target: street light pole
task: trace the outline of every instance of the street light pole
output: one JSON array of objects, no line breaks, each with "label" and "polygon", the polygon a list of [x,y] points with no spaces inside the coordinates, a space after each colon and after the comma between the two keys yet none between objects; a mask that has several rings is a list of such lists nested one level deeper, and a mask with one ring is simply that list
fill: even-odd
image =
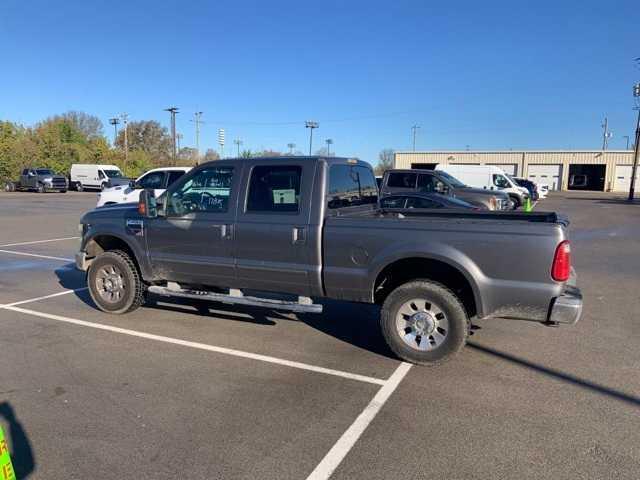
[{"label": "street light pole", "polygon": [[194,113],[195,132],[196,142],[196,163],[199,163],[200,156],[199,151],[199,141],[200,131],[201,117],[203,113],[204,112],[200,111]]},{"label": "street light pole", "polygon": [[640,83],[637,83],[634,87],[634,98],[636,99],[637,105],[636,109],[638,113],[635,136],[635,140],[634,159],[631,176],[631,181],[628,200],[633,201],[634,199],[635,183],[639,158],[640,130]]},{"label": "street light pole", "polygon": [[120,123],[118,118],[116,117],[109,119],[109,123],[113,125],[114,127],[114,138],[113,143],[115,147],[115,145],[117,140],[117,136],[118,132],[117,129],[117,125]]},{"label": "street light pole", "polygon": [[123,166],[125,171],[128,159],[128,115],[126,112],[121,114],[121,117],[123,121],[124,135],[124,157],[125,155],[124,164]]},{"label": "street light pole", "polygon": [[170,112],[171,116],[171,131],[173,147],[172,158],[173,158],[173,162],[175,165],[177,153],[176,148],[177,144],[176,143],[176,130],[175,119],[176,113],[180,110],[176,107],[170,107],[163,110]]},{"label": "street light pole", "polygon": [[319,123],[315,121],[306,121],[305,124],[305,128],[309,128],[310,130],[309,152],[309,156],[311,156],[312,152],[313,131],[313,129],[319,128]]},{"label": "street light pole", "polygon": [[326,139],[325,142],[327,145],[327,156],[331,156],[330,147],[333,143],[333,140],[331,139]]},{"label": "street light pole", "polygon": [[293,143],[288,143],[287,146],[290,150],[290,155],[293,155],[294,153],[294,148],[297,146]]},{"label": "street light pole", "polygon": [[237,158],[240,158],[240,146],[244,143],[241,141],[243,140],[238,139],[234,140],[234,143],[237,147]]},{"label": "street light pole", "polygon": [[416,149],[416,131],[421,127],[417,125],[413,125],[411,128],[412,130],[413,144],[412,142],[413,146],[412,150],[415,151]]},{"label": "street light pole", "polygon": [[607,149],[608,145],[608,139],[612,137],[613,135],[608,129],[608,119],[609,118],[605,117],[604,122],[604,124],[602,124],[603,130],[603,145],[602,150],[604,151]]},{"label": "street light pole", "polygon": [[630,136],[626,135],[622,137],[626,139],[626,150],[629,150],[629,144]]}]

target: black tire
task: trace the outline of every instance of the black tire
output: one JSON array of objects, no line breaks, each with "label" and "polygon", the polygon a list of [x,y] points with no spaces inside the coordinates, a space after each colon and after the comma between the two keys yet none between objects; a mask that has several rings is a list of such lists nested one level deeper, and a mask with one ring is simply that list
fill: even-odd
[{"label": "black tire", "polygon": [[514,210],[518,209],[521,205],[521,203],[518,197],[514,196],[509,196],[510,199],[513,203],[513,210]]},{"label": "black tire", "polygon": [[[130,312],[138,308],[144,303],[145,295],[145,287],[134,261],[126,252],[119,250],[113,250],[100,254],[93,262],[88,270],[87,281],[91,298],[100,310],[113,314],[121,314]],[[122,285],[121,295],[110,300],[108,298],[111,292],[107,292],[104,272],[109,273],[113,270],[117,273],[112,274]],[[114,280],[109,280],[112,285]]]},{"label": "black tire", "polygon": [[38,184],[36,188],[37,192],[40,193],[45,193],[46,191],[45,186],[42,184]]},{"label": "black tire", "polygon": [[60,193],[65,193],[68,191],[65,189],[61,190],[60,189]]},{"label": "black tire", "polygon": [[76,189],[78,192],[82,192],[84,188],[83,187],[81,183],[79,181],[76,185]]},{"label": "black tire", "polygon": [[4,187],[4,190],[7,192],[14,192],[15,190],[15,184],[12,182],[7,182]]},{"label": "black tire", "polygon": [[[394,353],[403,360],[420,365],[436,365],[445,362],[461,350],[467,339],[469,328],[469,320],[465,309],[460,301],[453,292],[441,284],[425,279],[418,279],[399,286],[388,295],[382,307],[380,321],[381,330],[387,344]],[[413,299],[423,299],[427,311],[432,309],[435,304],[446,320],[446,329],[435,326],[443,339],[438,346],[433,336],[423,339],[418,335],[422,347],[422,341],[426,341],[425,345],[429,345],[429,350],[422,350],[417,346],[410,346],[403,338],[399,332],[400,328],[397,321],[399,315],[405,316],[399,310],[412,302]],[[406,331],[412,329],[408,326]],[[413,332],[409,331],[407,336]]]}]

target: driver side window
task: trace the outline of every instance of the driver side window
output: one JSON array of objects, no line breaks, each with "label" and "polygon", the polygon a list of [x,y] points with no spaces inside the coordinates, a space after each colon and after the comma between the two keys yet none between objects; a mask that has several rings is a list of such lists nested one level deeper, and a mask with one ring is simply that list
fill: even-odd
[{"label": "driver side window", "polygon": [[221,213],[227,212],[233,176],[233,167],[212,167],[201,170],[168,195],[167,216],[177,217],[198,212]]}]

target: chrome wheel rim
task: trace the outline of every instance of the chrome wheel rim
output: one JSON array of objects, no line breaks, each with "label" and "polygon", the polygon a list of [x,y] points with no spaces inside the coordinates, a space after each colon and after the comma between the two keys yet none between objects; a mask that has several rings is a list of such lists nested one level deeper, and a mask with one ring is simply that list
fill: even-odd
[{"label": "chrome wheel rim", "polygon": [[123,298],[126,290],[125,285],[124,276],[121,270],[115,265],[106,265],[97,272],[95,282],[97,291],[101,299],[109,303],[117,303]]},{"label": "chrome wheel rim", "polygon": [[405,344],[415,350],[422,351],[430,351],[439,347],[446,339],[449,332],[449,323],[446,315],[440,306],[430,301],[419,298],[414,298],[402,304],[396,316],[396,329],[398,334]]}]

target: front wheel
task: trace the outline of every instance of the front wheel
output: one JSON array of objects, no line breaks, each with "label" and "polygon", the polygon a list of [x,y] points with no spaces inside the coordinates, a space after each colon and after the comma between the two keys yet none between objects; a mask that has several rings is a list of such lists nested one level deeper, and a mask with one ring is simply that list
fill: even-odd
[{"label": "front wheel", "polygon": [[46,190],[43,184],[38,184],[36,189],[38,193],[45,193]]},{"label": "front wheel", "polygon": [[127,313],[136,309],[143,304],[145,288],[139,273],[131,257],[125,251],[115,250],[100,254],[90,266],[87,279],[91,298],[100,310],[108,313],[117,314]]},{"label": "front wheel", "polygon": [[520,206],[520,202],[518,198],[516,197],[510,196],[509,199],[509,208],[513,210],[515,210]]},{"label": "front wheel", "polygon": [[465,309],[455,294],[441,284],[428,280],[415,280],[398,287],[389,294],[382,307],[380,323],[383,335],[390,349],[402,359],[409,362],[424,365],[434,365],[444,362],[454,355],[464,346],[468,334],[469,322]]}]

